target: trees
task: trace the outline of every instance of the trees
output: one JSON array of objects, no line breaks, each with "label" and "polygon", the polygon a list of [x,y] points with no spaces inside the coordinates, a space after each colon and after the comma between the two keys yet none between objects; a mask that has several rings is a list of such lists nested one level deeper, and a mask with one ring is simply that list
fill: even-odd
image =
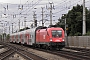
[{"label": "trees", "polygon": [[[59,18],[59,22],[55,25],[57,25],[62,27],[66,24],[62,25],[63,21],[62,23],[63,19],[65,19],[65,17],[67,22],[65,23],[68,24],[68,33],[66,34],[73,36],[78,35],[82,35],[82,27],[83,13],[83,6],[81,5],[76,5],[78,6],[73,6],[72,10],[69,11],[66,15],[67,16],[62,16],[60,20]],[[87,29],[85,30],[90,31],[90,19],[89,15],[90,17],[90,12],[86,7],[86,22],[87,26],[86,24],[87,28],[86,26]]]},{"label": "trees", "polygon": [[8,42],[10,37],[10,35],[5,33],[4,33],[0,35],[0,41],[4,41]]},{"label": "trees", "polygon": [[26,27],[24,28],[19,30],[19,31],[23,31],[31,28],[27,27]]}]

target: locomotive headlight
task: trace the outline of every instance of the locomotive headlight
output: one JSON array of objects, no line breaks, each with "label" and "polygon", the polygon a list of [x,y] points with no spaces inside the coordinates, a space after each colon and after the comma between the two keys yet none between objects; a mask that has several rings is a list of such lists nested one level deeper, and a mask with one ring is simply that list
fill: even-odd
[{"label": "locomotive headlight", "polygon": [[50,41],[52,41],[52,38],[50,38]]},{"label": "locomotive headlight", "polygon": [[63,41],[65,41],[64,38]]}]

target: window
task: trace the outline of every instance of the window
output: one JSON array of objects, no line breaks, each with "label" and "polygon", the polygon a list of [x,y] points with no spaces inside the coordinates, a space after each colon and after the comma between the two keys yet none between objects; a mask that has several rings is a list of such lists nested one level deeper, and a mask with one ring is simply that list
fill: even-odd
[{"label": "window", "polygon": [[52,33],[52,37],[61,37],[62,35],[62,31],[60,30],[53,30]]}]

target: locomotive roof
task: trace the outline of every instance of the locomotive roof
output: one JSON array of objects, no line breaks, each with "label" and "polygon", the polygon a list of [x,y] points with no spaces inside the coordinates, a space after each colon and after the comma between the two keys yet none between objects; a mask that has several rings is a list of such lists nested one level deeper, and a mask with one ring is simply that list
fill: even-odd
[{"label": "locomotive roof", "polygon": [[[52,26],[46,27],[41,26],[33,28],[32,28],[22,31],[15,33],[9,35],[11,35],[22,34],[23,34],[30,31],[35,31],[39,29],[44,29],[53,28],[57,28],[55,27],[57,26]],[[60,28],[60,27],[56,27],[58,28]]]}]

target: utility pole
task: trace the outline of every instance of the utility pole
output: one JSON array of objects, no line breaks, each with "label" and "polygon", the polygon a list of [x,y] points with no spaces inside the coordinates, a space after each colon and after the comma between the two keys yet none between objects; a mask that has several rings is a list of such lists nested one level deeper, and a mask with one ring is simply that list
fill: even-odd
[{"label": "utility pole", "polygon": [[42,9],[42,25],[44,28],[43,17],[43,7],[41,7]]},{"label": "utility pole", "polygon": [[[52,9],[56,9],[54,7],[53,1],[51,4],[49,1],[50,7],[49,6],[50,12],[50,25],[52,25]],[[47,10],[47,5],[46,8]]]},{"label": "utility pole", "polygon": [[83,35],[86,34],[86,18],[85,7],[85,0],[83,0],[83,34],[82,32]]},{"label": "utility pole", "polygon": [[63,14],[61,15],[65,17],[64,19],[65,21],[64,20],[65,28],[64,26],[65,30],[65,36],[67,36],[66,26],[67,28],[66,20],[66,14]]},{"label": "utility pole", "polygon": [[67,30],[67,26],[66,21],[67,15],[66,14],[62,14],[65,18],[64,17],[65,22],[64,20],[65,27],[65,34],[66,40],[67,44],[66,42],[67,48],[69,46],[68,41],[67,31],[66,30]]},{"label": "utility pole", "polygon": [[33,15],[34,21],[34,27],[37,27],[37,22],[36,17],[36,13],[35,12],[37,11],[33,11]]},{"label": "utility pole", "polygon": [[9,35],[10,33],[10,25],[9,27]]},{"label": "utility pole", "polygon": [[12,24],[12,34],[13,32],[13,22]]},{"label": "utility pole", "polygon": [[26,17],[24,17],[24,26],[26,29]]},{"label": "utility pole", "polygon": [[[3,40],[3,23],[1,23],[2,25],[1,33],[2,35],[2,42]],[[1,22],[1,21],[0,20],[0,22]]]},{"label": "utility pole", "polygon": [[52,3],[48,3],[50,4],[50,25],[52,25]]},{"label": "utility pole", "polygon": [[19,31],[20,29],[20,18],[19,20]]},{"label": "utility pole", "polygon": [[67,36],[66,27],[66,16],[65,19],[65,36]]}]

